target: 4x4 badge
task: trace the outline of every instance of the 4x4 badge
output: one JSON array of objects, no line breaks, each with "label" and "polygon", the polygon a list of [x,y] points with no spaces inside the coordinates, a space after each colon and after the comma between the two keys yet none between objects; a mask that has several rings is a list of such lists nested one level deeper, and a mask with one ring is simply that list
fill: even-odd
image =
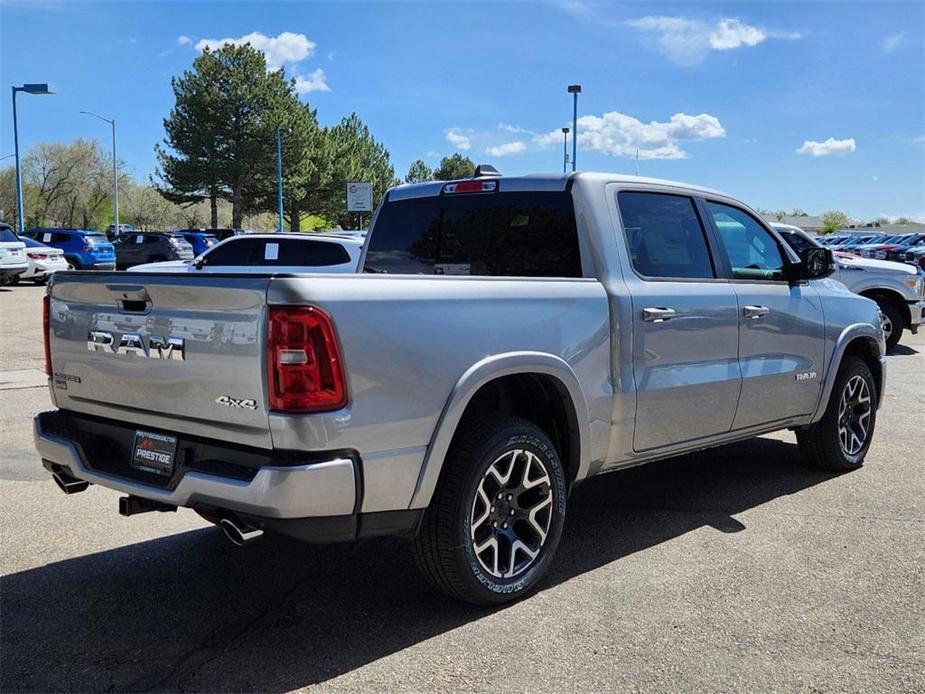
[{"label": "4x4 badge", "polygon": [[222,395],[215,399],[216,403],[227,407],[248,409],[253,410],[257,410],[258,405],[255,399],[240,399]]}]

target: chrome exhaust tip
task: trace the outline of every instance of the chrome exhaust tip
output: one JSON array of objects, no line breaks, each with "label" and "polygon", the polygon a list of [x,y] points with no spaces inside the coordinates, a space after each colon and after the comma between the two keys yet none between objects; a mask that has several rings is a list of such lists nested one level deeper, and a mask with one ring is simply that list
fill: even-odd
[{"label": "chrome exhaust tip", "polygon": [[222,519],[219,524],[229,541],[238,546],[242,546],[247,542],[261,536],[264,532],[260,529],[248,527],[239,523],[234,519],[226,517]]},{"label": "chrome exhaust tip", "polygon": [[90,483],[87,481],[72,477],[60,471],[54,471],[52,474],[53,479],[57,486],[66,494],[73,494],[81,492],[85,490],[89,487]]}]

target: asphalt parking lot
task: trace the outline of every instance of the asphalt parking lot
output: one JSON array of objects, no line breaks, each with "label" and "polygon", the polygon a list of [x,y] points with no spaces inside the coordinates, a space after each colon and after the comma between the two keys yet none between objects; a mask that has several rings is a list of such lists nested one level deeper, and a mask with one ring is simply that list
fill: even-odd
[{"label": "asphalt parking lot", "polygon": [[0,288],[0,554],[2,614],[0,657],[2,691],[281,691],[313,686],[331,690],[652,691],[925,691],[925,334],[906,336],[889,361],[888,392],[878,418],[876,438],[862,470],[841,476],[802,468],[792,434],[783,433],[605,476],[584,484],[572,497],[556,565],[538,594],[513,606],[490,610],[467,607],[428,592],[414,570],[410,548],[402,539],[368,540],[354,544],[310,546],[268,536],[239,549],[190,511],[120,518],[116,492],[99,488],[66,498],[48,478],[31,448],[31,417],[51,405],[42,375],[41,300],[44,287]]}]

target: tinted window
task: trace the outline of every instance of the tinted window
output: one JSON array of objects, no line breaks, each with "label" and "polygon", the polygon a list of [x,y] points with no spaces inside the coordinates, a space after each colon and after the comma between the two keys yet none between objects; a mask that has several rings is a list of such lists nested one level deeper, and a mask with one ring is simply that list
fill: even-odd
[{"label": "tinted window", "polygon": [[376,221],[366,259],[366,269],[374,271],[409,274],[450,274],[482,276],[553,277],[582,277],[577,229],[571,195],[565,192],[496,192],[492,193],[447,195],[390,202],[383,206]]},{"label": "tinted window", "polygon": [[203,256],[209,266],[301,266],[318,267],[338,265],[350,262],[350,257],[347,251],[338,243],[305,239],[280,239],[248,238],[244,237],[215,247]]},{"label": "tinted window", "polygon": [[732,267],[733,277],[741,279],[782,279],[784,262],[779,246],[769,232],[747,213],[737,208],[713,202],[707,202],[707,206],[715,222]]},{"label": "tinted window", "polygon": [[16,242],[20,240],[12,230],[8,227],[0,227],[0,242]]},{"label": "tinted window", "polygon": [[817,246],[814,242],[798,233],[798,232],[783,230],[779,230],[778,232],[791,248],[799,254],[804,250]]},{"label": "tinted window", "polygon": [[640,275],[653,278],[714,278],[715,274],[704,233],[692,199],[682,196],[652,193],[621,192],[617,196],[633,267]]}]

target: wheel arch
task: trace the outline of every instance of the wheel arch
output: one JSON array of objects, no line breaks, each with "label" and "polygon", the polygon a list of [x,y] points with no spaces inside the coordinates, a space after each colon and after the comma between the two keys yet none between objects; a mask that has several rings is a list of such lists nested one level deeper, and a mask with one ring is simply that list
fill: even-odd
[{"label": "wheel arch", "polygon": [[811,422],[815,423],[824,415],[841,363],[846,355],[856,356],[865,362],[873,374],[876,386],[878,408],[882,401],[886,378],[885,349],[881,333],[875,326],[865,323],[848,326],[842,332],[837,341],[828,367],[818,403]]},{"label": "wheel arch", "polygon": [[[544,392],[556,411],[551,416],[557,422],[566,421],[565,431],[555,431],[534,420],[553,440],[566,441],[566,450],[560,450],[570,483],[587,477],[590,459],[590,434],[588,408],[578,378],[568,364],[558,356],[540,352],[514,352],[487,357],[470,367],[457,382],[444,407],[427,451],[409,508],[422,508],[428,505],[438,484],[444,461],[455,436],[465,424],[465,419],[501,393],[520,403],[524,400],[517,395],[517,389],[524,389],[520,395]],[[504,404],[500,411],[532,418],[521,408]]]},{"label": "wheel arch", "polygon": [[860,295],[879,303],[881,299],[897,308],[904,321],[904,325],[899,326],[900,331],[906,328],[911,323],[911,313],[906,298],[899,292],[894,289],[883,287],[875,287],[858,292]]}]

